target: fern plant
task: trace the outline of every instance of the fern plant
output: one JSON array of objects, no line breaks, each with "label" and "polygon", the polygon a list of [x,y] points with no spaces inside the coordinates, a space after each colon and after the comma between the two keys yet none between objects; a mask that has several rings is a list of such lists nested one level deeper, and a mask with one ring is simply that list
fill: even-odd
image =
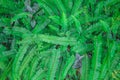
[{"label": "fern plant", "polygon": [[[120,0],[0,0],[0,80],[120,80],[120,22]],[[76,69],[73,66],[76,60],[75,55],[77,54],[84,56],[79,62],[81,63],[75,63],[81,66]]]}]

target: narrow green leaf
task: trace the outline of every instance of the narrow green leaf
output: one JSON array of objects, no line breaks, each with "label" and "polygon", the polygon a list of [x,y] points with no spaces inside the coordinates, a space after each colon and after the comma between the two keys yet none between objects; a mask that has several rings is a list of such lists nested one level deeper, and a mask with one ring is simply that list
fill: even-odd
[{"label": "narrow green leaf", "polygon": [[43,0],[37,0],[38,3],[40,7],[42,7],[49,15],[53,15],[54,14],[50,7],[45,4]]},{"label": "narrow green leaf", "polygon": [[68,28],[68,24],[67,17],[65,13],[62,13],[61,24],[63,30],[66,31]]},{"label": "narrow green leaf", "polygon": [[41,35],[34,35],[26,38],[19,42],[20,43],[30,43],[34,41],[34,42],[41,41],[49,43],[56,44],[65,45],[63,46],[71,44],[69,45],[75,45],[76,41],[74,38],[60,37],[47,35],[39,34]]},{"label": "narrow green leaf", "polygon": [[62,75],[61,80],[64,80],[67,75],[67,74],[74,62],[75,58],[73,55],[72,56],[67,59],[69,60],[67,60],[65,65],[62,71]]},{"label": "narrow green leaf", "polygon": [[42,79],[44,76],[43,75],[45,71],[41,69],[39,69],[31,79],[32,80],[42,80]]},{"label": "narrow green leaf", "polygon": [[73,9],[72,7],[72,12],[70,13],[75,14],[77,11],[78,13],[79,7],[80,9],[81,4],[83,1],[84,0],[74,0],[73,3],[74,1]]},{"label": "narrow green leaf", "polygon": [[28,67],[28,65],[31,61],[31,60],[35,54],[36,49],[35,48],[34,46],[30,51],[28,54],[27,52],[27,54],[23,60],[20,66],[19,71],[19,76],[21,76],[22,72],[23,74],[24,69]]},{"label": "narrow green leaf", "polygon": [[103,30],[106,32],[110,32],[109,24],[107,22],[100,20],[100,21],[103,26]]},{"label": "narrow green leaf", "polygon": [[94,51],[92,59],[92,69],[90,71],[89,80],[98,80],[98,78],[100,73],[99,69],[100,71],[101,63],[101,57],[102,53],[101,55],[102,45],[102,41],[101,36],[99,36],[95,38],[94,43]]},{"label": "narrow green leaf", "polygon": [[106,77],[104,76],[108,76],[106,74],[108,70],[107,65],[108,67],[108,60],[110,59],[106,59],[109,57],[107,56],[106,56],[103,61],[103,64],[101,66],[101,71],[99,76],[99,80],[102,80]]},{"label": "narrow green leaf", "polygon": [[24,45],[21,46],[17,54],[16,55],[16,56],[13,63],[13,70],[12,68],[13,74],[13,79],[16,79],[14,80],[19,79],[19,76],[16,75],[18,74],[21,63],[23,60],[24,56],[26,53],[29,46],[29,45],[24,44]]},{"label": "narrow green leaf", "polygon": [[80,22],[73,16],[72,15],[74,22],[75,20],[75,23],[76,29],[79,34],[82,32],[82,28]]},{"label": "narrow green leaf", "polygon": [[59,63],[60,53],[60,51],[58,50],[53,50],[53,53],[51,59],[50,57],[50,62],[49,67],[47,80],[54,80],[56,71]]},{"label": "narrow green leaf", "polygon": [[54,1],[58,8],[61,14],[64,13],[66,13],[66,10],[61,0],[54,0]]},{"label": "narrow green leaf", "polygon": [[19,14],[18,14],[14,16],[11,20],[11,24],[12,23],[17,20],[21,18],[24,18],[28,16],[31,17],[32,15],[28,13],[24,12]]},{"label": "narrow green leaf", "polygon": [[82,64],[81,73],[81,80],[88,80],[89,73],[89,69],[90,67],[88,55],[86,54],[82,60]]}]

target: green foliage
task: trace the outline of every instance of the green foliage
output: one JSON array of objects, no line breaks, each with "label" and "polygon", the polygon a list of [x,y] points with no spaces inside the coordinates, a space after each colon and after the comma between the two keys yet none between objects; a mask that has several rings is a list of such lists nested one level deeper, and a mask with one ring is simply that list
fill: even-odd
[{"label": "green foliage", "polygon": [[[0,80],[120,80],[120,0],[0,0]],[[80,61],[82,65],[79,69],[75,69],[72,67],[75,61],[75,54],[81,54],[79,55],[84,56]]]},{"label": "green foliage", "polygon": [[90,64],[89,59],[87,55],[85,55],[84,59],[82,61],[82,65],[83,67],[81,69],[81,74],[82,72],[81,76],[81,80],[88,80],[89,72],[89,66]]},{"label": "green foliage", "polygon": [[75,59],[74,56],[72,56],[69,58],[68,59],[63,69],[62,74],[62,78],[61,79],[63,80],[66,76],[69,70],[74,62]]},{"label": "green foliage", "polygon": [[55,75],[59,62],[60,52],[58,51],[54,51],[53,49],[53,53],[50,61],[48,73],[48,80],[54,80]]},{"label": "green foliage", "polygon": [[91,68],[90,73],[89,77],[91,77],[88,79],[93,80],[98,80],[98,77],[100,73],[99,70],[101,66],[101,62],[100,64],[101,60],[101,56],[102,50],[101,52],[102,48],[102,43],[101,36],[99,36],[95,39],[94,44],[95,48],[94,46],[94,51],[92,59],[92,66],[91,64],[92,70]]}]

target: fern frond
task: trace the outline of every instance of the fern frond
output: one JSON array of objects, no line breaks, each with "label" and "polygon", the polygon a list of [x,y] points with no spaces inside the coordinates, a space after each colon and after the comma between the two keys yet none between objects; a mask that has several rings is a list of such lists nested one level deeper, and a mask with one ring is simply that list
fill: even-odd
[{"label": "fern frond", "polygon": [[10,26],[10,19],[8,18],[1,18],[0,21],[0,27],[5,26]]},{"label": "fern frond", "polygon": [[103,26],[103,30],[106,32],[110,32],[110,28],[108,24],[109,23],[105,23],[107,22],[100,20],[102,21],[100,21]]},{"label": "fern frond", "polygon": [[65,65],[62,71],[61,80],[64,80],[67,75],[67,74],[74,62],[75,58],[73,55],[72,56],[67,59],[69,60],[67,60]]},{"label": "fern frond", "polygon": [[82,2],[84,1],[82,0],[75,0],[72,2],[74,2],[71,14],[76,14],[74,13],[78,12]]},{"label": "fern frond", "polygon": [[111,62],[115,54],[117,47],[117,45],[115,41],[114,41],[110,44],[109,49],[109,55],[108,56],[110,61],[108,62]]},{"label": "fern frond", "polygon": [[52,36],[42,35],[38,35],[38,38],[42,40],[40,41],[44,41],[50,43],[64,45],[69,45],[67,44],[74,45],[76,41],[76,40],[72,38],[68,39],[70,38],[62,37]]},{"label": "fern frond", "polygon": [[29,79],[32,79],[33,76],[36,71],[37,65],[39,64],[39,60],[40,58],[36,56],[36,58],[35,56],[31,62],[30,66]]},{"label": "fern frond", "polygon": [[87,28],[84,32],[84,34],[88,34],[85,36],[89,36],[88,35],[93,33],[94,32],[98,32],[102,30],[101,25],[98,21],[97,23],[93,23],[95,24],[88,27],[90,28]]},{"label": "fern frond", "polygon": [[57,6],[61,14],[64,13],[66,13],[66,10],[61,0],[54,0],[54,2]]},{"label": "fern frond", "polygon": [[76,29],[79,34],[82,32],[82,28],[80,22],[73,16],[72,15],[74,22],[75,20],[75,23]]},{"label": "fern frond", "polygon": [[16,2],[11,0],[0,0],[0,15],[1,13],[4,14],[14,15],[16,13],[24,11],[23,10],[23,1],[18,1],[17,5],[16,7]]},{"label": "fern frond", "polygon": [[59,32],[59,28],[53,25],[48,25],[50,29],[56,32]]},{"label": "fern frond", "polygon": [[44,22],[37,24],[33,30],[31,31],[36,34],[41,32],[42,30],[46,28],[46,27],[50,22],[50,20],[49,19],[45,19]]},{"label": "fern frond", "polygon": [[71,13],[71,12],[73,5],[73,1],[71,0],[62,0],[63,3],[67,13],[69,16]]},{"label": "fern frond", "polygon": [[107,65],[108,67],[108,59],[107,58],[109,57],[106,56],[103,61],[103,64],[101,66],[101,71],[99,76],[99,80],[102,80],[106,77],[104,76],[108,76],[106,74],[108,70]]},{"label": "fern frond", "polygon": [[70,26],[73,22],[74,21],[72,16],[76,17],[82,13],[83,11],[83,9],[79,11],[69,17],[68,18],[68,23]]},{"label": "fern frond", "polygon": [[17,20],[21,18],[26,18],[28,16],[29,17],[33,16],[32,15],[26,12],[22,12],[24,13],[20,13],[16,15],[11,19],[11,23],[12,23]]},{"label": "fern frond", "polygon": [[100,1],[102,2],[99,2],[99,4],[97,4],[95,12],[94,12],[96,16],[98,16],[102,13],[104,5],[104,1]]},{"label": "fern frond", "polygon": [[28,36],[32,33],[30,31],[26,29],[21,27],[16,27],[16,25],[13,29],[12,27],[12,31],[11,34],[15,36],[17,36],[23,38]]},{"label": "fern frond", "polygon": [[114,79],[113,73],[115,69],[116,70],[118,65],[120,62],[120,54],[118,53],[116,53],[113,58],[111,62],[111,64],[112,65],[108,66],[109,71],[107,73],[105,77],[105,80]]},{"label": "fern frond", "polygon": [[68,24],[67,17],[65,13],[62,13],[61,24],[63,31],[66,31],[68,28]]},{"label": "fern frond", "polygon": [[59,25],[61,25],[60,22],[60,17],[58,16],[51,16],[48,18],[52,19],[53,22]]},{"label": "fern frond", "polygon": [[99,36],[95,39],[94,46],[94,51],[92,61],[92,67],[91,65],[92,69],[90,71],[89,79],[92,80],[98,80],[98,78],[100,73],[99,69],[100,71],[101,63],[101,57],[102,53],[101,55],[102,45],[102,41],[101,36]]},{"label": "fern frond", "polygon": [[14,80],[19,79],[19,76],[17,76],[21,63],[23,60],[24,56],[26,53],[29,46],[29,45],[24,44],[24,45],[21,46],[17,54],[16,55],[15,59],[14,59],[12,71],[14,73],[12,75]]},{"label": "fern frond", "polygon": [[[50,6],[48,7],[52,10],[53,14],[54,15],[58,15],[59,13],[57,6],[54,1],[55,0],[43,0],[44,3],[48,6]],[[51,15],[50,14],[50,16],[51,16]]]},{"label": "fern frond", "polygon": [[52,36],[40,34],[38,35],[34,35],[30,37],[28,37],[24,39],[23,40],[23,41],[18,42],[21,43],[29,43],[35,41],[33,42],[41,41],[54,44],[67,45],[71,44],[69,45],[75,45],[76,41],[74,38],[61,37],[53,36]]},{"label": "fern frond", "polygon": [[50,60],[50,62],[49,67],[47,80],[54,80],[56,71],[59,63],[60,53],[60,51],[58,50],[52,50],[54,51]]},{"label": "fern frond", "polygon": [[120,24],[119,21],[114,21],[113,19],[113,23],[111,29],[111,30],[113,33],[114,39],[116,35],[117,35]]},{"label": "fern frond", "polygon": [[45,11],[46,13],[47,11],[48,15],[53,15],[54,14],[50,7],[45,4],[43,0],[37,0],[38,3],[40,7],[42,7]]},{"label": "fern frond", "polygon": [[117,69],[118,65],[119,67],[120,59],[120,54],[118,53],[115,54],[110,67],[110,71],[112,71],[116,69]]},{"label": "fern frond", "polygon": [[[108,58],[107,62],[108,60],[107,67],[109,71],[108,74],[107,72],[109,79],[111,74],[112,69],[111,71],[112,63],[111,62],[115,60],[113,60],[114,58],[117,46],[115,41],[111,42],[113,43],[110,43],[108,50],[109,48],[108,54],[109,52],[108,57]],[[117,60],[117,57],[116,58]],[[115,66],[115,65],[114,64],[114,66]],[[106,75],[106,77],[107,77],[107,76]]]},{"label": "fern frond", "polygon": [[90,65],[88,55],[86,54],[82,60],[82,64],[81,73],[81,80],[88,80],[88,79],[89,74],[88,76],[89,72]]},{"label": "fern frond", "polygon": [[41,69],[39,69],[31,79],[32,80],[42,80],[43,79],[45,75],[45,71]]},{"label": "fern frond", "polygon": [[32,46],[30,47],[34,47],[29,51],[31,52],[28,52],[26,56],[24,58],[20,66],[19,71],[19,77],[23,72],[24,70],[28,65],[31,61],[31,60],[35,54],[36,49],[35,48],[37,47]]},{"label": "fern frond", "polygon": [[8,76],[8,75],[12,74],[10,72],[12,69],[12,64],[13,60],[11,60],[7,66],[5,68],[4,72],[3,72],[1,76],[0,74],[0,78],[1,80],[5,80]]},{"label": "fern frond", "polygon": [[75,53],[79,53],[83,54],[92,50],[93,50],[93,46],[92,48],[93,45],[92,44],[88,44],[82,43],[78,42],[80,43],[76,43],[78,44],[76,45],[70,50],[75,51]]}]

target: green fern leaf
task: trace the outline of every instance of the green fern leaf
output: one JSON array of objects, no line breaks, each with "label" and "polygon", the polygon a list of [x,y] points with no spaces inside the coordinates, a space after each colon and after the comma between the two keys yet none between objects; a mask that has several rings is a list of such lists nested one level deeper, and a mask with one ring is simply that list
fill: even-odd
[{"label": "green fern leaf", "polygon": [[44,78],[45,72],[44,74],[45,71],[41,69],[39,69],[31,79],[32,80],[42,80],[43,76]]},{"label": "green fern leaf", "polygon": [[56,32],[59,32],[59,28],[53,25],[48,25],[50,29]]},{"label": "green fern leaf", "polygon": [[82,60],[82,64],[81,73],[81,80],[88,80],[89,72],[89,67],[90,67],[88,55],[86,54]]},{"label": "green fern leaf", "polygon": [[32,59],[30,66],[31,64],[30,68],[29,77],[29,79],[32,79],[33,76],[36,71],[37,66],[39,63],[39,59],[41,58],[37,57],[34,57],[33,60]]},{"label": "green fern leaf", "polygon": [[34,29],[31,31],[34,33],[40,33],[43,29],[47,28],[46,27],[50,22],[50,20],[49,19],[45,19],[43,23],[42,21],[41,25],[40,23],[36,25]]},{"label": "green fern leaf", "polygon": [[61,80],[64,80],[67,75],[67,74],[74,62],[75,58],[73,55],[72,56],[67,59],[69,60],[67,60],[65,65],[62,71]]},{"label": "green fern leaf", "polygon": [[15,36],[17,36],[23,38],[24,38],[30,35],[32,33],[30,31],[24,28],[20,27],[14,27],[13,29],[12,27],[12,31],[11,34]]},{"label": "green fern leaf", "polygon": [[48,18],[52,19],[53,22],[59,25],[61,25],[60,22],[60,17],[58,16],[51,16]]},{"label": "green fern leaf", "polygon": [[61,14],[64,13],[66,13],[66,10],[61,0],[54,0],[54,1],[58,8]]},{"label": "green fern leaf", "polygon": [[19,79],[19,76],[17,76],[21,63],[23,60],[24,56],[26,53],[29,46],[29,45],[24,44],[24,45],[21,46],[17,54],[16,55],[16,56],[13,63],[13,78],[14,80]]},{"label": "green fern leaf", "polygon": [[72,12],[70,13],[75,14],[77,11],[78,13],[79,7],[80,9],[81,4],[83,1],[84,0],[74,0],[74,4],[72,10]]},{"label": "green fern leaf", "polygon": [[61,24],[63,30],[66,31],[68,28],[68,24],[67,17],[65,13],[62,13]]},{"label": "green fern leaf", "polygon": [[43,0],[35,0],[38,2],[39,6],[43,8],[44,9],[47,14],[48,12],[48,15],[53,15],[54,14],[50,7],[45,4]]},{"label": "green fern leaf", "polygon": [[75,23],[76,29],[79,34],[82,33],[82,28],[80,22],[73,16],[72,15],[74,22],[75,20]]},{"label": "green fern leaf", "polygon": [[34,48],[36,47],[30,46],[33,47],[30,51],[28,54],[27,52],[27,54],[23,60],[20,66],[19,71],[19,77],[27,66],[28,66],[29,62],[31,62],[31,60],[35,54],[36,49]]},{"label": "green fern leaf", "polygon": [[103,61],[103,64],[101,66],[101,71],[99,76],[99,80],[102,80],[106,77],[104,76],[108,76],[106,74],[108,70],[107,65],[108,67],[108,58],[107,60],[108,56],[106,56]]},{"label": "green fern leaf", "polygon": [[24,12],[22,13],[20,13],[16,15],[11,19],[11,23],[12,23],[17,20],[21,18],[25,18],[27,16],[31,17],[32,15],[28,13]]},{"label": "green fern leaf", "polygon": [[107,22],[100,20],[100,21],[103,26],[103,30],[106,32],[110,32],[110,28]]},{"label": "green fern leaf", "polygon": [[98,80],[98,78],[100,73],[99,69],[100,71],[101,63],[101,57],[102,53],[101,55],[102,45],[102,41],[101,36],[98,36],[95,40],[94,45],[94,49],[95,49],[93,54],[92,63],[92,69],[90,71],[89,80]]},{"label": "green fern leaf", "polygon": [[54,80],[56,71],[59,63],[60,53],[60,51],[58,50],[53,50],[52,58],[50,58],[50,62],[49,67],[47,80]]},{"label": "green fern leaf", "polygon": [[20,41],[19,44],[24,43],[30,43],[34,41],[34,42],[41,41],[49,43],[56,44],[65,45],[63,46],[71,44],[69,45],[75,45],[76,41],[74,38],[61,37],[53,36],[52,36],[40,34],[38,35],[34,35],[30,37],[26,37],[28,38],[23,39],[23,41]]}]

